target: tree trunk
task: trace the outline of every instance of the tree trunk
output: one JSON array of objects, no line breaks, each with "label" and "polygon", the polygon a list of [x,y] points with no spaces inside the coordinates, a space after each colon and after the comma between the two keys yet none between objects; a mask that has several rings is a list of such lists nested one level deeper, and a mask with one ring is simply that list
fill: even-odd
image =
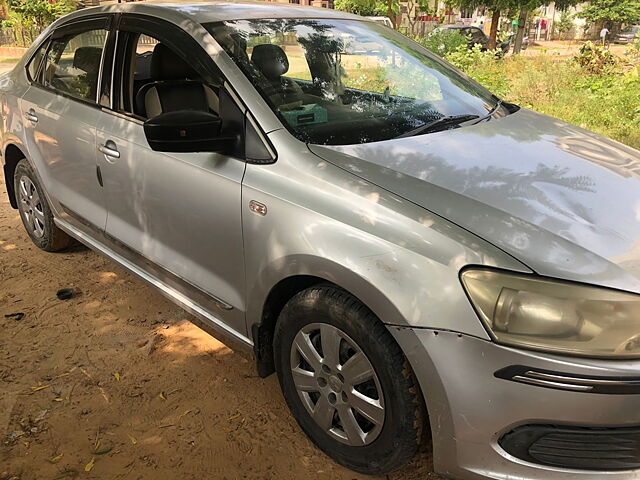
[{"label": "tree trunk", "polygon": [[489,37],[488,49],[491,50],[495,49],[497,45],[497,36],[498,26],[500,18],[500,10],[495,10],[492,14],[492,19]]},{"label": "tree trunk", "polygon": [[387,16],[391,19],[394,29],[397,29],[397,19],[393,11],[393,0],[387,0]]},{"label": "tree trunk", "polygon": [[518,26],[514,43],[513,54],[519,54],[522,50],[522,45],[525,34],[526,25],[528,13],[526,10],[522,9],[520,12],[520,14],[518,22]]}]

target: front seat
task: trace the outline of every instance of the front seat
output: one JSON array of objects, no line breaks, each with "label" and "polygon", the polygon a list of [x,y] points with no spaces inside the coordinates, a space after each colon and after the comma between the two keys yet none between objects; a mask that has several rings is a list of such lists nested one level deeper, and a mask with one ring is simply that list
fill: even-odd
[{"label": "front seat", "polygon": [[265,87],[266,93],[276,105],[297,101],[303,99],[304,93],[298,84],[294,81],[283,76],[289,70],[289,62],[285,52],[280,46],[271,44],[261,44],[255,46],[252,51],[251,60],[254,64],[267,80]]},{"label": "front seat", "polygon": [[219,108],[218,97],[212,89],[199,80],[195,80],[200,76],[183,59],[163,44],[157,44],[154,48],[151,60],[150,71],[152,82],[145,85],[139,90],[136,96],[136,113],[147,118],[152,118],[162,113],[179,110],[197,110],[218,113]]}]

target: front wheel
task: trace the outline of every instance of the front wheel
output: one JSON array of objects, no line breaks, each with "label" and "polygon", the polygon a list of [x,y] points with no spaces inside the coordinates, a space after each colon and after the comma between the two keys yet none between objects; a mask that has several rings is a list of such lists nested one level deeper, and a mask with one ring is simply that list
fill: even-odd
[{"label": "front wheel", "polygon": [[281,313],[276,328],[274,343],[276,367],[283,394],[294,416],[304,431],[318,447],[342,465],[364,474],[383,474],[395,470],[410,461],[418,449],[422,430],[422,401],[412,371],[399,347],[385,327],[370,310],[346,292],[332,286],[318,286],[303,291],[290,300]]}]

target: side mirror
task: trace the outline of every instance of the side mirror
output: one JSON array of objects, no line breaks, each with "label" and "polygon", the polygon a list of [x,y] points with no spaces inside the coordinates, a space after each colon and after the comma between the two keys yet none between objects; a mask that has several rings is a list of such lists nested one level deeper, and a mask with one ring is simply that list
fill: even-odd
[{"label": "side mirror", "polygon": [[238,139],[237,135],[222,134],[222,119],[217,115],[209,112],[192,110],[180,110],[178,111],[166,112],[147,120],[144,124],[144,131],[148,142],[152,150],[163,152],[222,152],[232,150]]}]

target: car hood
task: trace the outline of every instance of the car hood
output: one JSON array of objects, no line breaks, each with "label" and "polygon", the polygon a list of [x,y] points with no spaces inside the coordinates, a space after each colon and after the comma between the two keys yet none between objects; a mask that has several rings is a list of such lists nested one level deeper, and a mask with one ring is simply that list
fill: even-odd
[{"label": "car hood", "polygon": [[616,142],[580,128],[521,108],[517,113],[471,126],[414,137],[350,146],[308,146],[316,155],[429,210],[451,221],[499,247],[542,275],[611,287],[640,293],[640,152]]}]

